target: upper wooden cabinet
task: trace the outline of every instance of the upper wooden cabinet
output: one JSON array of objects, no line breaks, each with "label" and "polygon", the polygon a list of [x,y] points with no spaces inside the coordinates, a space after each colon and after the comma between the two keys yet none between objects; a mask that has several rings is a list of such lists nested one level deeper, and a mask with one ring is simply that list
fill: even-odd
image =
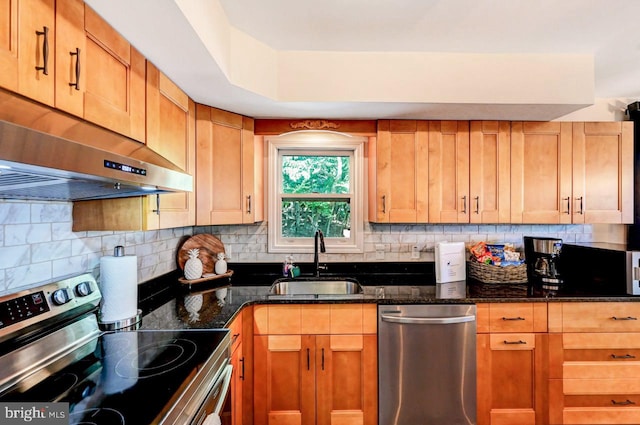
[{"label": "upper wooden cabinet", "polygon": [[[146,112],[147,146],[190,174],[195,175],[196,168],[195,157],[195,103],[177,86],[163,74],[151,63],[147,62]],[[147,197],[147,228],[169,228],[195,225],[195,202],[196,196],[195,191],[179,193],[159,195],[159,209],[154,196]]]},{"label": "upper wooden cabinet", "polygon": [[369,204],[369,220],[373,222],[412,223],[428,222],[428,122],[411,120],[379,120],[378,125],[378,132],[377,137],[370,140],[368,148],[369,162],[369,185],[370,189]]},{"label": "upper wooden cabinet", "polygon": [[[139,197],[102,200],[80,201],[74,203],[73,212],[73,231],[100,230],[151,230],[190,226],[195,225],[195,192],[176,193]],[[195,174],[195,103],[151,63],[147,63],[146,105],[147,109],[147,143],[149,147],[191,175]]]},{"label": "upper wooden cabinet", "polygon": [[505,121],[471,121],[470,126],[469,180],[469,193],[468,206],[470,223],[510,223],[511,152],[511,144],[510,123]]},{"label": "upper wooden cabinet", "polygon": [[145,141],[145,58],[88,6],[85,6],[86,57],[85,100],[84,115],[85,119],[140,141]]},{"label": "upper wooden cabinet", "polygon": [[549,122],[542,123],[512,122],[511,223],[628,223],[632,221],[633,196],[633,124],[629,122],[593,123]]},{"label": "upper wooden cabinet", "polygon": [[254,137],[253,126],[253,119],[202,105],[196,106],[197,159],[197,171],[196,176],[197,204],[196,225],[235,224],[252,223],[263,220],[263,203],[262,199],[263,175],[263,148],[262,137]]},{"label": "upper wooden cabinet", "polygon": [[18,83],[18,0],[5,0],[0,3],[0,22],[3,22],[0,26],[0,86],[12,91],[17,91]]},{"label": "upper wooden cabinet", "polygon": [[633,174],[634,170],[633,133],[633,122],[575,122],[573,126],[573,169],[571,210],[573,223],[633,223]]},{"label": "upper wooden cabinet", "polygon": [[85,6],[83,0],[65,0],[56,2],[55,30],[56,38],[55,63],[55,107],[79,117],[84,117],[84,107],[86,50],[85,23]]},{"label": "upper wooden cabinet", "polygon": [[[12,23],[17,22],[17,33],[11,26],[2,25],[3,50],[7,55],[4,59],[8,61],[2,68],[8,68],[17,84],[9,82],[7,88],[17,89],[20,94],[54,107],[55,82],[54,77],[55,72],[54,67],[56,47],[55,6],[55,0],[38,0],[34,1],[3,1],[3,14]],[[11,63],[14,59],[12,48],[17,45],[16,67]],[[17,34],[17,44],[13,44],[16,36]],[[17,12],[17,21],[13,18]]]},{"label": "upper wooden cabinet", "polygon": [[428,135],[429,155],[428,178],[429,184],[428,221],[434,223],[469,223],[469,121],[430,121]]}]

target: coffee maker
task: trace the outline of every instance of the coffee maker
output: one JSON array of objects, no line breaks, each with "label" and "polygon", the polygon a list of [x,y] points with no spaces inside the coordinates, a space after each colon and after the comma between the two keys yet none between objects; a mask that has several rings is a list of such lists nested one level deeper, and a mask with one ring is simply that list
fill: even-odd
[{"label": "coffee maker", "polygon": [[561,274],[560,257],[563,242],[562,239],[554,238],[537,237],[523,236],[524,244],[525,259],[527,266],[527,274],[529,282],[530,290],[533,294],[542,294],[548,296],[554,296],[562,288],[564,281]]}]

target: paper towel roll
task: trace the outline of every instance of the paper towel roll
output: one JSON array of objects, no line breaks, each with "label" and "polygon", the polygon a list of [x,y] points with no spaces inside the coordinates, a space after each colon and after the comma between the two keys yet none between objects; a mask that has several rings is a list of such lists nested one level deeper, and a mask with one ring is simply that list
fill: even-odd
[{"label": "paper towel roll", "polygon": [[137,256],[103,256],[100,260],[100,288],[102,295],[102,299],[100,307],[100,322],[113,322],[121,320],[125,320],[136,316],[138,307],[138,298],[137,291],[138,287],[137,276]]}]

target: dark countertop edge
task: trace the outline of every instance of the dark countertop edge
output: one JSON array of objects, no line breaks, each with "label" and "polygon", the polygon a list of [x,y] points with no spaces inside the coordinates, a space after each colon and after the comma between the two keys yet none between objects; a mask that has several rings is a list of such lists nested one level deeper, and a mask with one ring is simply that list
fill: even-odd
[{"label": "dark countertop edge", "polygon": [[[235,309],[224,322],[224,327],[228,327],[242,309],[249,306],[261,305],[304,304],[369,304],[384,305],[407,304],[469,304],[492,303],[523,303],[530,302],[539,303],[576,302],[640,302],[640,297],[622,296],[617,297],[575,297],[557,298],[513,297],[464,298],[454,299],[456,298],[439,299],[431,297],[421,297],[417,298],[409,297],[399,297],[379,299],[371,297],[367,297],[359,299],[308,299],[280,299],[258,298],[246,302],[235,307]],[[217,322],[222,322],[224,318],[220,318]]]}]

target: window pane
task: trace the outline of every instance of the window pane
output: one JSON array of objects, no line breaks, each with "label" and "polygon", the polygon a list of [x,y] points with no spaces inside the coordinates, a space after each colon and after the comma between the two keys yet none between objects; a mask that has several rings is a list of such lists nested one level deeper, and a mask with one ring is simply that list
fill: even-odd
[{"label": "window pane", "polygon": [[305,193],[338,194],[350,193],[350,165],[349,156],[294,155],[283,155],[282,176],[282,181],[283,193],[288,194],[294,193],[298,194]]},{"label": "window pane", "polygon": [[329,201],[287,200],[282,202],[282,236],[287,238],[306,237],[313,237],[317,228],[324,233],[325,237],[349,237],[349,231],[351,226],[350,219],[350,204],[346,201]]}]

